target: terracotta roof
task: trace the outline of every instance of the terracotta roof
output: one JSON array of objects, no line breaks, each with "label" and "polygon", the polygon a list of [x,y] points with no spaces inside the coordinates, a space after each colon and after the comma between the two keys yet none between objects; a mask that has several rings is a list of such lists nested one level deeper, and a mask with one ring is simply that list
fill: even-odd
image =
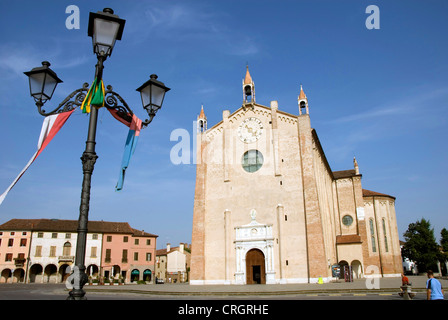
[{"label": "terracotta roof", "polygon": [[[156,256],[160,256],[167,255],[167,248],[163,248],[165,249],[160,249],[156,250]],[[176,251],[179,251],[179,246],[175,247],[171,247],[169,253]],[[189,245],[188,244],[184,244],[184,253],[191,253],[185,249],[189,249]]]},{"label": "terracotta roof", "polygon": [[306,95],[303,90],[302,85],[300,87],[300,92],[299,97],[300,101],[302,99],[307,99]]},{"label": "terracotta roof", "polygon": [[205,112],[204,114],[203,106],[201,106],[201,111],[198,117],[198,119],[206,119]]},{"label": "terracotta roof", "polygon": [[247,65],[246,76],[245,74],[244,84],[250,84],[252,83],[252,79],[249,72],[248,66]]},{"label": "terracotta roof", "polygon": [[358,243],[362,243],[361,238],[359,235],[353,234],[351,235],[340,235],[336,236],[336,243],[339,244],[345,244]]},{"label": "terracotta roof", "polygon": [[397,199],[393,196],[389,195],[368,190],[364,189],[362,189],[363,193],[363,195],[364,197],[375,196],[389,197],[395,199]]},{"label": "terracotta roof", "polygon": [[133,236],[136,237],[158,237],[158,235],[151,234],[146,232],[143,231],[145,230],[141,230],[133,229],[132,227],[133,232]]},{"label": "terracotta roof", "polygon": [[[12,219],[1,225],[0,226],[0,230],[21,230],[40,231],[73,232],[77,232],[78,224],[77,220],[44,219],[43,219]],[[88,221],[88,232],[101,233],[115,233],[134,234],[135,231],[142,232],[132,228],[127,222],[119,222],[97,221]]]}]

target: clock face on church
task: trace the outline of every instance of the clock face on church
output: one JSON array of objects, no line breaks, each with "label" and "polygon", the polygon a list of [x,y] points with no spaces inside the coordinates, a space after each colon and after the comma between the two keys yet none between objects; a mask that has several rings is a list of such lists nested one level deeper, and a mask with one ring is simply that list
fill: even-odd
[{"label": "clock face on church", "polygon": [[238,133],[239,137],[243,142],[247,143],[251,143],[257,141],[261,135],[263,131],[263,126],[262,122],[258,119],[254,117],[251,117],[246,119],[242,122],[238,128]]}]

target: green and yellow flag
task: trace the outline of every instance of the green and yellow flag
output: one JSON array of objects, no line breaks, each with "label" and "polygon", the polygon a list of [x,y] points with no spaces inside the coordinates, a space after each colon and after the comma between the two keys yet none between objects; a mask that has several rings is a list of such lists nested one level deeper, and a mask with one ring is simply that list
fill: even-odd
[{"label": "green and yellow flag", "polygon": [[98,82],[96,77],[86,96],[81,106],[81,109],[83,113],[90,113],[91,107],[92,106],[99,108],[103,107],[104,105],[105,90],[103,81],[101,80],[98,84]]}]

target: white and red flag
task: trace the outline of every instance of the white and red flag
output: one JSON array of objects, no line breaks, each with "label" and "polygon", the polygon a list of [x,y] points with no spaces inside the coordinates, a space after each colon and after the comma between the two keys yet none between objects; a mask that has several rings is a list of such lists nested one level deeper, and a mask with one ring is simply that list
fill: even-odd
[{"label": "white and red flag", "polygon": [[0,197],[0,206],[8,193],[14,186],[22,176],[29,167],[45,148],[63,126],[70,116],[75,110],[74,108],[73,110],[66,112],[56,114],[45,117],[38,142],[38,146],[37,150],[25,167],[16,178],[13,182]]}]

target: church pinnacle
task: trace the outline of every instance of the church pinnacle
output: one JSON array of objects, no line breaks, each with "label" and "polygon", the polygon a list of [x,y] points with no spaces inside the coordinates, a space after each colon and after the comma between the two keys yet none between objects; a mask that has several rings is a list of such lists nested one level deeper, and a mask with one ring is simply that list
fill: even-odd
[{"label": "church pinnacle", "polygon": [[246,67],[246,74],[244,79],[243,80],[243,102],[244,104],[255,103],[255,86],[250,74],[248,64]]},{"label": "church pinnacle", "polygon": [[203,105],[201,105],[201,110],[199,115],[197,118],[197,129],[198,133],[201,133],[206,131],[207,129],[207,119],[205,115]]},{"label": "church pinnacle", "polygon": [[358,175],[360,174],[359,169],[359,167],[355,156],[353,159],[354,164],[355,174]]},{"label": "church pinnacle", "polygon": [[[304,111],[306,113],[304,114],[309,114],[308,101],[306,95],[303,90],[302,83],[300,86],[300,92],[298,98],[299,114],[302,115]],[[306,110],[303,110],[304,109]]]}]

